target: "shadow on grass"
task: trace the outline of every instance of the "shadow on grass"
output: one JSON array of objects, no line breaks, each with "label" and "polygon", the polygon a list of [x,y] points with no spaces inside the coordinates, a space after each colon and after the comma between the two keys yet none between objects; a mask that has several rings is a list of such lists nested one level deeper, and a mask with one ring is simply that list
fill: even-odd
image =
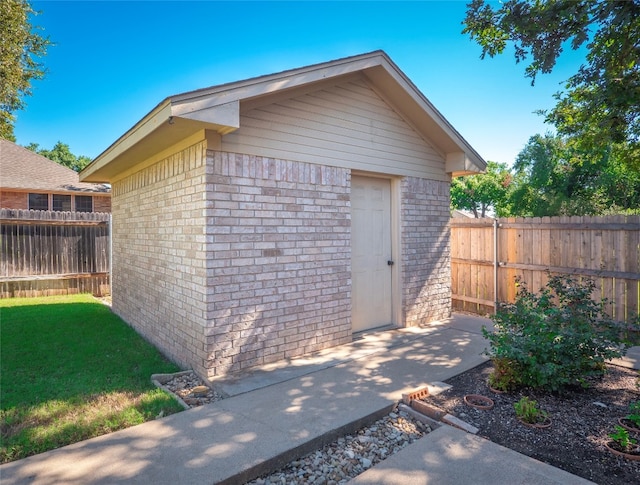
[{"label": "shadow on grass", "polygon": [[127,427],[182,410],[181,406],[170,396],[155,388],[150,381],[151,374],[176,372],[179,368],[170,362],[105,306],[87,294],[74,296],[0,300],[0,336],[1,374],[0,388],[2,443],[0,450],[0,462],[10,461]]},{"label": "shadow on grass", "polygon": [[[292,460],[319,448],[345,433],[349,433],[389,412],[402,394],[436,381],[443,381],[486,360],[481,353],[486,344],[480,333],[478,319],[463,318],[439,328],[408,329],[377,334],[333,351],[303,358],[293,373],[284,372],[283,381],[264,374],[257,376],[270,384],[247,393],[245,388],[234,396],[145,424],[143,428],[131,428],[94,440],[2,466],[0,471],[8,485],[38,482],[49,483],[87,484],[208,483],[244,483],[265,473],[269,473]],[[281,375],[283,368],[276,367],[271,372]],[[464,325],[464,320],[473,320],[473,325]]]}]

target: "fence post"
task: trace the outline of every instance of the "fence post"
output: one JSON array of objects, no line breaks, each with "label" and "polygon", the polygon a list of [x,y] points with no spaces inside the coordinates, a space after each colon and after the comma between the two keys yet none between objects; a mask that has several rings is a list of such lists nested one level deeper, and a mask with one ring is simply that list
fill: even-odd
[{"label": "fence post", "polygon": [[109,213],[108,230],[109,252],[109,295],[112,299],[113,293],[112,289],[113,287],[113,270],[112,272],[113,264],[113,254],[112,235],[113,231],[112,226],[112,217],[113,217],[111,213]]},{"label": "fence post", "polygon": [[494,249],[493,253],[494,279],[494,315],[498,309],[498,272],[499,268],[498,255],[498,230],[499,226],[497,217],[493,219],[493,229]]}]

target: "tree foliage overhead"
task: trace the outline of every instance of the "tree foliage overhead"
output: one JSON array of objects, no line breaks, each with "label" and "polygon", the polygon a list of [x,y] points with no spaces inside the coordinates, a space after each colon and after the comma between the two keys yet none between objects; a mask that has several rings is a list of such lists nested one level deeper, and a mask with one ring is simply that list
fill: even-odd
[{"label": "tree foliage overhead", "polygon": [[546,114],[546,121],[554,124],[560,134],[571,136],[589,150],[605,150],[615,143],[618,151],[624,151],[624,163],[640,168],[640,0],[613,1],[609,0],[506,0],[495,9],[484,0],[474,0],[468,5],[463,33],[469,34],[482,48],[482,58],[503,53],[508,44],[514,45],[516,62],[529,62],[524,74],[534,82],[538,74],[551,72],[565,47],[577,49],[585,45],[588,51],[585,62],[574,75],[567,80],[565,92],[556,94],[557,105]]},{"label": "tree foliage overhead", "polygon": [[518,156],[513,168],[514,172],[513,177],[514,182],[509,201],[513,215],[534,217],[564,215],[602,215],[616,213],[627,213],[640,209],[640,172],[631,168],[624,161],[625,150],[616,150],[617,145],[605,152],[585,151],[583,145],[572,138],[548,134],[533,136]]},{"label": "tree foliage overhead", "polygon": [[91,158],[84,156],[77,156],[71,153],[69,145],[65,144],[60,141],[58,141],[51,150],[45,149],[41,149],[37,143],[30,143],[26,148],[47,158],[71,169],[77,172],[81,171],[85,167],[91,162]]},{"label": "tree foliage overhead", "polygon": [[28,0],[0,0],[0,137],[10,140],[15,142],[15,137],[13,133],[14,112],[24,108],[24,98],[31,95],[31,80],[43,79],[45,72],[43,64],[38,58],[43,57],[50,43],[49,39],[40,35],[37,28],[33,27],[30,21],[32,16],[36,14]]},{"label": "tree foliage overhead", "polygon": [[511,175],[506,165],[488,161],[486,174],[466,176],[454,179],[451,186],[451,197],[452,207],[472,211],[475,217],[486,217],[489,209],[493,209],[498,216],[505,216],[509,214],[506,205],[511,182]]},{"label": "tree foliage overhead", "polygon": [[640,171],[634,169],[624,162],[625,150],[617,150],[618,144],[605,152],[585,151],[583,145],[572,138],[548,134],[532,136],[518,156],[511,170],[506,165],[489,162],[485,174],[461,177],[452,181],[451,192],[451,208],[470,210],[477,217],[484,217],[490,206],[498,217],[529,217],[585,215],[630,214],[640,214]]}]

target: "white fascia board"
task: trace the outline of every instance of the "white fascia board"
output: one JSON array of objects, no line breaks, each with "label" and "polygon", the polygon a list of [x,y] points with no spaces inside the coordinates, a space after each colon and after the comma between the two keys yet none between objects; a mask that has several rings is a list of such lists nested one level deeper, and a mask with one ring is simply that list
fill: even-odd
[{"label": "white fascia board", "polygon": [[114,171],[122,171],[152,155],[203,129],[212,130],[222,135],[234,131],[239,128],[239,102],[233,102],[184,115],[177,115],[169,99],[165,101],[140,121],[99,156],[80,173],[80,180],[95,181],[110,181],[114,175]]},{"label": "white fascia board", "polygon": [[164,123],[168,122],[171,115],[171,106],[169,101],[165,100],[140,121],[124,134],[96,158],[86,167],[79,174],[81,181],[85,180],[98,170],[102,168],[138,143]]},{"label": "white fascia board", "polygon": [[182,116],[191,112],[200,111],[237,101],[242,101],[283,91],[301,86],[307,86],[316,82],[323,81],[380,65],[384,57],[382,53],[377,52],[357,58],[348,58],[341,60],[261,77],[248,80],[190,92],[170,97],[176,116]]}]

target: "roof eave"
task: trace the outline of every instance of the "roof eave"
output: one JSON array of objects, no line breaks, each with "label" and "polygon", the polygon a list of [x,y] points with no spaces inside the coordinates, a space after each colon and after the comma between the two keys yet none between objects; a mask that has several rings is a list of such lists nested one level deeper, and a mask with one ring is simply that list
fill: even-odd
[{"label": "roof eave", "polygon": [[[485,171],[487,163],[422,93],[390,59],[385,57],[385,65],[367,70],[365,74],[378,89],[383,91],[378,93],[399,109],[403,114],[411,119],[413,126],[420,131],[424,138],[434,143],[446,158],[445,170],[453,176],[481,173]],[[403,89],[397,89],[390,83],[394,83]]]},{"label": "roof eave", "polygon": [[459,152],[452,152],[448,153],[445,162],[445,171],[455,177],[484,173],[486,169],[486,163],[484,160],[480,159],[485,165],[480,167],[479,166],[478,160],[470,157],[468,153],[461,151]]},{"label": "roof eave", "polygon": [[90,164],[80,172],[80,180],[84,182],[112,182],[118,174],[127,170],[136,163],[147,159],[162,150],[189,137],[200,130],[207,129],[223,134],[231,132],[239,127],[239,108],[232,103],[211,108],[205,112],[179,113],[173,104],[171,99],[167,98],[152,111],[102,153]]},{"label": "roof eave", "polygon": [[121,173],[129,169],[132,165],[144,160],[203,129],[212,130],[222,135],[229,133],[239,128],[241,104],[282,92],[362,72],[383,96],[411,120],[413,125],[443,153],[447,159],[446,171],[454,175],[484,172],[486,163],[382,50],[370,53],[247,80],[181,94],[167,98],[115,142],[79,174],[82,182],[111,182]]}]

